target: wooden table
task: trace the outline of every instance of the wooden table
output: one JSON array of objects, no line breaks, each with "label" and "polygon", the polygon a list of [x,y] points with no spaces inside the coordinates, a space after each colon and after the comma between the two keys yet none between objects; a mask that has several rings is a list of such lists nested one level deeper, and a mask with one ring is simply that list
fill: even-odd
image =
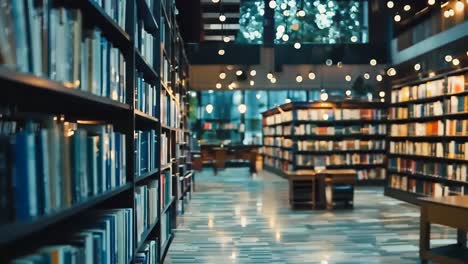
[{"label": "wooden table", "polygon": [[356,170],[348,169],[326,169],[317,172],[317,174],[324,183],[322,185],[324,189],[322,192],[325,196],[324,200],[326,204],[327,209],[333,209],[333,190],[335,185],[349,185],[352,189],[352,195],[342,200],[345,201],[346,205],[350,205],[353,206],[354,200],[354,187],[357,182],[356,178],[357,174]]},{"label": "wooden table", "polygon": [[203,164],[208,164],[212,165],[216,174],[218,170],[225,168],[228,161],[240,160],[244,160],[249,162],[250,173],[256,173],[256,162],[259,155],[259,146],[255,145],[226,145],[224,146],[203,144],[205,145],[201,145],[201,150],[198,157],[194,159],[194,169],[201,170]]},{"label": "wooden table", "polygon": [[315,209],[322,205],[323,205],[323,197],[322,190],[324,190],[321,185],[321,182],[314,170],[300,170],[296,171],[289,171],[284,173],[287,178],[289,183],[289,202],[291,207],[304,206],[311,206]]},{"label": "wooden table", "polygon": [[[428,263],[428,261],[433,261],[438,263],[451,264],[468,264],[467,236],[468,226],[468,195],[463,196],[452,196],[436,198],[420,198],[421,211],[420,224],[420,253],[421,263]],[[430,246],[430,242],[431,224],[438,224],[448,226],[457,229],[457,244],[432,248]]]}]

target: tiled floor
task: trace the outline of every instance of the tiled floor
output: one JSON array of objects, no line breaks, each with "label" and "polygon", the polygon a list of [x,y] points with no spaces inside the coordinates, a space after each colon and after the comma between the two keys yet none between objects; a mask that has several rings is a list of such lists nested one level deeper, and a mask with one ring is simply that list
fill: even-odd
[{"label": "tiled floor", "polygon": [[[315,211],[306,210],[294,211],[288,207],[288,185],[286,180],[270,173],[262,172],[255,176],[250,176],[246,168],[226,169],[215,177],[208,169],[196,175],[196,191],[185,215],[180,218],[180,223],[166,260],[166,264],[187,263],[205,263],[209,264],[228,263],[356,263],[390,263],[395,264],[418,263],[419,215],[418,208],[382,195],[384,189],[373,187],[361,187],[356,189],[355,210]],[[446,228],[434,227],[432,245],[453,243],[454,234]]]}]

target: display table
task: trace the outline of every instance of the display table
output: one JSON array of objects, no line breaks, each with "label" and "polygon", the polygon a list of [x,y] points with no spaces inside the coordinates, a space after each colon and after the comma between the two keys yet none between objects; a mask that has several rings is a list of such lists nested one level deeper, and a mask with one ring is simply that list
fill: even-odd
[{"label": "display table", "polygon": [[284,173],[287,178],[289,183],[289,201],[290,205],[294,208],[300,206],[309,206],[315,209],[319,207],[324,205],[324,194],[321,192],[325,189],[320,185],[324,182],[319,179],[314,170],[300,170],[296,171],[289,171]]},{"label": "display table", "polygon": [[348,169],[325,169],[327,170],[318,171],[317,174],[324,183],[322,185],[324,188],[323,193],[325,194],[326,208],[331,210],[337,202],[343,202],[346,207],[353,207],[354,201],[354,187],[357,182],[357,174],[356,170]]},{"label": "display table", "polygon": [[[455,264],[468,264],[467,236],[468,224],[468,196],[447,196],[449,197],[431,198],[420,198],[421,213],[420,222],[420,253],[421,263],[427,263],[431,261],[438,263]],[[431,224],[438,224],[451,227],[457,229],[457,244],[444,246],[433,248],[430,247],[430,242]]]}]

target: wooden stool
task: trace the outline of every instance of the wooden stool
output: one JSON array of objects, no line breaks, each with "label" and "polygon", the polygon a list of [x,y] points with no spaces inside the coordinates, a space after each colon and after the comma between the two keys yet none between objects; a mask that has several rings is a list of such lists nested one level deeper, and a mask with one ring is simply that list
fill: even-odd
[{"label": "wooden stool", "polygon": [[346,207],[353,207],[354,201],[354,187],[356,183],[357,172],[355,170],[345,169],[330,170],[326,169],[316,173],[323,182],[324,190],[321,192],[325,194],[325,199],[327,209],[332,209],[335,202],[344,202]]},{"label": "wooden stool", "polygon": [[324,205],[323,195],[320,191],[324,189],[320,185],[318,178],[314,170],[299,170],[297,171],[291,171],[285,172],[287,178],[289,182],[289,202],[292,208],[299,206],[311,206],[315,209]]}]

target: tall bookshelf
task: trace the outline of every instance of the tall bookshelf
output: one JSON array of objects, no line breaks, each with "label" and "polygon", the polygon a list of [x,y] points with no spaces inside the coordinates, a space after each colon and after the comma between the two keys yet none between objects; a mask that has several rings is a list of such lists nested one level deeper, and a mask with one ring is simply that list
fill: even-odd
[{"label": "tall bookshelf", "polygon": [[263,113],[263,148],[264,162],[266,168],[280,173],[302,169],[341,169],[348,168],[358,170],[359,184],[383,184],[385,177],[385,169],[386,105],[379,102],[363,102],[350,100],[337,102],[318,102],[288,103],[269,110]]},{"label": "tall bookshelf", "polygon": [[[9,30],[0,32],[0,44],[9,49],[0,49],[0,82],[3,87],[0,98],[0,207],[0,262],[4,263],[27,256],[31,261],[44,261],[34,254],[61,256],[78,252],[85,254],[89,263],[134,263],[143,259],[156,263],[162,263],[173,238],[178,214],[184,212],[180,208],[187,203],[193,190],[193,177],[189,152],[190,132],[187,125],[188,97],[188,62],[175,17],[175,3],[171,1],[143,0],[130,1],[58,0],[54,1],[6,1],[0,19]],[[93,253],[97,244],[102,245],[101,252],[117,252],[110,255]],[[103,245],[104,236],[110,236]],[[60,147],[52,148],[56,142]]]},{"label": "tall bookshelf", "polygon": [[468,74],[467,68],[463,68],[428,78],[393,86],[389,111],[389,128],[388,179],[385,193],[389,196],[417,204],[417,198],[427,196],[431,197],[466,194],[468,193],[467,169],[468,159]]}]

